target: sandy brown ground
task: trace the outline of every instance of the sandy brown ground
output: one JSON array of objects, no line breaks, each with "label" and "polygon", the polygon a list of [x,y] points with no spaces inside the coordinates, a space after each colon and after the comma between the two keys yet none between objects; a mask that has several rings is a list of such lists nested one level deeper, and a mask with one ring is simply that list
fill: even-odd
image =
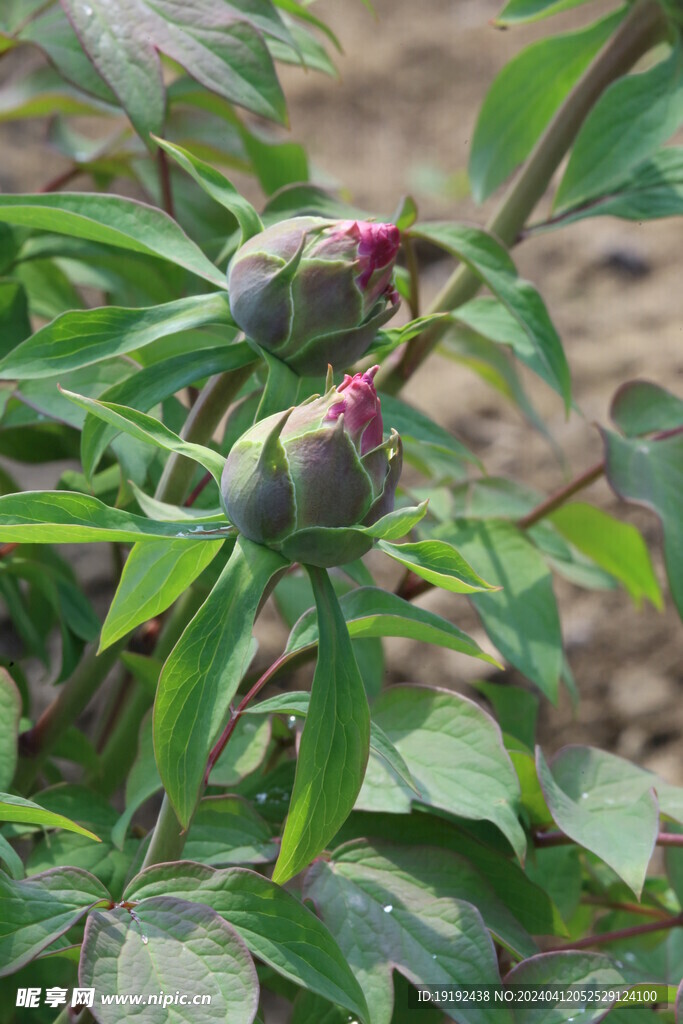
[{"label": "sandy brown ground", "polygon": [[[501,5],[492,0],[376,0],[377,22],[357,0],[322,0],[315,8],[338,32],[346,53],[338,61],[343,76],[337,82],[287,69],[283,77],[289,97],[293,136],[308,146],[320,180],[343,186],[356,203],[388,216],[404,192],[414,192],[423,216],[458,218],[483,224],[491,204],[479,211],[461,190],[477,110],[495,73],[525,43],[542,35],[546,25],[501,33],[488,24]],[[527,378],[533,397],[565,451],[572,474],[582,471],[602,455],[594,421],[605,423],[611,397],[621,382],[643,376],[680,392],[683,373],[683,292],[680,275],[681,221],[669,220],[640,226],[611,220],[595,220],[526,242],[513,253],[522,273],[539,287],[562,336],[572,370],[576,398],[584,414],[565,422],[558,399],[539,383]],[[558,580],[557,589],[568,653],[583,698],[575,718],[566,700],[557,711],[544,707],[540,735],[547,752],[571,741],[605,747],[661,773],[671,782],[683,783],[683,684],[680,625],[667,594],[667,611],[635,610],[623,592],[589,593]],[[404,394],[455,432],[482,457],[488,470],[550,491],[566,479],[546,444],[492,391],[468,371],[437,358],[420,370]],[[409,643],[389,643],[389,677],[462,687],[483,672],[478,662]],[[28,133],[0,126],[0,188],[27,189],[61,169],[57,159],[47,175],[38,143],[42,129],[32,126]],[[655,549],[658,573],[665,589],[657,519],[645,512],[622,506],[600,482],[586,496],[642,528]],[[483,633],[464,599],[428,594],[423,602],[448,614],[485,644]],[[80,551],[81,564],[95,581],[109,570],[91,547]],[[427,270],[424,289],[427,300],[451,269],[441,263]],[[454,197],[424,187],[427,176],[452,179]],[[556,22],[567,26],[586,17],[585,8]],[[638,273],[619,269],[626,260]],[[600,2],[590,12],[610,6]]]}]

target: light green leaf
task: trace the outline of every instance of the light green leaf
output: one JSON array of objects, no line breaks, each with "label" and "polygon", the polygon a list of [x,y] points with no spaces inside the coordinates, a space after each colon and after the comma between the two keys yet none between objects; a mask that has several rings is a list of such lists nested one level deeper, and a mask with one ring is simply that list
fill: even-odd
[{"label": "light green leaf", "polygon": [[367,535],[377,538],[390,541],[399,540],[412,530],[424,517],[427,511],[428,502],[424,501],[418,506],[405,507],[396,509],[381,518],[371,525],[363,528]]},{"label": "light green leaf", "polygon": [[550,36],[531,44],[506,64],[493,82],[480,109],[470,150],[469,175],[475,201],[482,202],[526,159],[537,140],[568,93],[621,20],[627,8],[623,8],[588,26],[575,31]]},{"label": "light green leaf", "polygon": [[219,483],[223,470],[225,458],[211,449],[204,446],[185,441],[161,422],[146,414],[122,405],[91,399],[60,387],[61,392],[77,405],[123,432],[139,440],[189,458],[203,466]]},{"label": "light green leaf", "polygon": [[568,164],[554,200],[554,212],[558,213],[603,194],[621,181],[626,173],[652,155],[679,127],[683,118],[683,58],[680,48],[675,48],[669,57],[644,72],[619,78],[608,87],[591,110],[583,124],[572,150]]},{"label": "light green leaf", "polygon": [[17,743],[22,707],[21,696],[15,682],[5,668],[0,667],[0,790],[11,785],[17,763]]},{"label": "light green leaf", "polygon": [[623,880],[639,899],[656,839],[659,817],[657,801],[652,788],[659,780],[618,757],[591,748],[569,747],[562,751],[549,767],[540,749],[537,750],[537,771],[546,801],[557,825],[576,842],[602,858]]},{"label": "light green leaf", "polygon": [[[393,1007],[392,972],[395,968],[414,984],[439,984],[457,988],[500,983],[494,947],[480,914],[471,904],[451,895],[437,865],[438,878],[430,878],[430,853],[437,859],[442,851],[423,851],[422,874],[416,851],[355,845],[341,848],[329,863],[319,860],[306,874],[305,895],[312,899],[338,942],[367,999],[372,1024],[390,1024]],[[510,1011],[500,1007],[470,1011],[446,1007],[447,1016],[464,1024],[510,1024]],[[400,866],[396,870],[394,854]]]},{"label": "light green leaf", "polygon": [[231,787],[236,785],[245,777],[253,772],[262,764],[269,747],[271,736],[270,722],[266,719],[260,722],[251,720],[247,717],[242,717],[238,722],[227,746],[214,766],[210,776],[210,785],[221,787]]},{"label": "light green leaf", "polygon": [[502,655],[533,682],[554,702],[557,698],[563,655],[560,622],[552,585],[552,578],[543,557],[512,523],[490,520],[460,520],[436,530],[434,534],[452,541],[490,579],[502,588],[495,593],[475,595],[471,599],[489,636]]},{"label": "light green leaf", "polygon": [[66,817],[45,809],[33,801],[7,793],[0,793],[0,821],[15,822],[25,824],[39,825],[45,828],[60,828],[80,834],[96,842],[100,842],[98,836]]},{"label": "light green leaf", "polygon": [[[516,816],[520,793],[517,776],[503,744],[499,728],[492,718],[477,705],[453,692],[418,686],[400,685],[382,693],[373,706],[373,718],[400,753],[421,793],[421,802],[473,821],[490,821],[501,830],[521,860],[524,855],[527,840]],[[407,813],[415,799],[414,795],[376,759],[372,757],[357,805],[358,809]]]},{"label": "light green leaf", "polygon": [[532,285],[519,277],[507,251],[493,236],[480,229],[467,227],[458,224],[437,222],[418,226],[410,230],[418,237],[424,238],[449,252],[452,256],[462,261],[475,273],[526,331],[545,369],[545,377],[563,398],[568,412],[571,402],[571,383],[569,369],[560,339],[540,295]]},{"label": "light green leaf", "polygon": [[33,229],[51,232],[103,243],[135,252],[157,257],[180,266],[224,290],[226,286],[224,276],[168,215],[155,207],[119,196],[90,193],[51,193],[26,195],[0,195],[0,222],[23,225]]},{"label": "light green leaf", "polygon": [[606,456],[606,475],[611,487],[620,497],[646,506],[656,513],[661,522],[664,534],[664,555],[671,592],[679,612],[683,617],[683,518],[680,513],[683,490],[683,433],[660,440],[622,438],[606,430],[601,430]]},{"label": "light green leaf", "polygon": [[160,538],[174,539],[179,538],[189,541],[224,539],[234,533],[234,528],[192,523],[186,520],[176,523],[158,522],[108,506],[97,499],[85,494],[65,491],[28,492],[0,496],[0,534],[9,541],[31,543],[84,543],[110,541],[129,543]]},{"label": "light green leaf", "polygon": [[308,567],[317,607],[319,643],[318,657],[307,718],[300,742],[294,787],[278,860],[273,873],[273,880],[282,883],[300,871],[325,848],[349,814],[359,793],[368,759],[370,736],[370,715],[365,691],[342,613],[326,570]]},{"label": "light green leaf", "polygon": [[369,1017],[362,992],[337,944],[323,923],[292,894],[255,872],[239,868],[216,870],[204,865],[182,862],[148,868],[131,881],[125,894],[126,899],[143,900],[151,896],[172,894],[185,900],[196,901],[210,907],[228,921],[242,937],[253,954],[287,978],[344,1007],[367,1023]]},{"label": "light green leaf", "polygon": [[[479,658],[494,664],[498,664],[478,646],[473,640],[444,618],[386,591],[371,587],[358,587],[340,597],[340,604],[351,638],[399,636],[434,644]],[[287,652],[292,653],[316,644],[318,637],[315,611],[311,609],[302,615],[293,628],[287,642]]]},{"label": "light green leaf", "polygon": [[159,683],[154,715],[154,736],[158,767],[167,792],[182,824],[187,826],[192,815],[203,780],[209,753],[225,721],[230,703],[252,656],[252,626],[263,592],[273,576],[287,566],[287,562],[272,550],[239,537],[232,554],[212,592],[184,631],[165,664]]},{"label": "light green leaf", "polygon": [[525,22],[532,22],[581,5],[590,0],[508,0],[502,12],[495,20],[496,24],[507,25]]},{"label": "light green leaf", "polygon": [[263,225],[255,209],[220,172],[185,149],[156,137],[155,142],[175,159],[178,164],[197,182],[204,191],[233,214],[239,223],[242,234],[241,244],[263,230]]},{"label": "light green leaf", "polygon": [[[257,1011],[259,988],[255,967],[246,947],[232,927],[209,907],[165,895],[148,898],[131,910],[120,907],[91,913],[86,924],[79,969],[80,983],[101,992],[123,992],[143,996],[150,992],[150,978],[155,988],[171,993],[182,992],[186,1002],[174,1004],[172,1016],[161,1006],[147,1006],[136,1015],[143,1024],[157,1024],[171,1020],[176,1024],[213,1024],[218,1018],[234,1024],[252,1024]],[[96,1008],[99,1024],[121,1024],[120,1005],[103,1003]],[[210,1003],[192,1004],[200,985],[202,994],[210,996]]]},{"label": "light green leaf", "polygon": [[620,521],[596,507],[583,503],[575,502],[563,506],[550,515],[550,520],[564,537],[595,562],[621,581],[631,595],[635,604],[639,606],[644,596],[657,608],[662,609],[662,597],[645,542],[641,534],[634,526]]},{"label": "light green leaf", "polygon": [[129,481],[134,496],[141,509],[149,518],[161,521],[176,522],[185,521],[197,524],[220,523],[227,525],[229,522],[223,510],[217,506],[213,508],[196,508],[192,506],[176,505],[161,501],[147,494],[133,481]]},{"label": "light green leaf", "polygon": [[18,346],[0,362],[0,379],[34,379],[61,374],[141,348],[160,338],[209,324],[232,324],[226,295],[219,293],[208,295],[194,296],[144,309],[127,309],[111,306],[64,313]]},{"label": "light green leaf", "polygon": [[11,974],[30,961],[83,917],[90,908],[101,902],[110,900],[109,893],[95,877],[77,868],[59,867],[22,881],[15,881],[0,872],[0,903],[3,907],[2,924],[0,931],[0,976]]},{"label": "light green leaf", "polygon": [[[371,721],[370,728],[370,751],[385,761],[402,782],[417,794],[421,796],[402,757],[377,724]],[[245,709],[247,714],[265,714],[278,713],[287,714],[294,717],[305,717],[309,712],[310,696],[307,692],[291,691],[286,693],[267,699]]]},{"label": "light green leaf", "polygon": [[382,551],[420,577],[440,588],[455,593],[471,593],[487,590],[495,590],[497,586],[485,582],[472,568],[452,545],[443,540],[439,539],[396,545],[380,540],[378,546]]},{"label": "light green leaf", "polygon": [[159,540],[134,545],[126,560],[120,580],[102,629],[99,650],[105,649],[139,625],[161,614],[190,586],[217,554],[223,542],[218,541],[197,545],[188,545],[185,541]]}]

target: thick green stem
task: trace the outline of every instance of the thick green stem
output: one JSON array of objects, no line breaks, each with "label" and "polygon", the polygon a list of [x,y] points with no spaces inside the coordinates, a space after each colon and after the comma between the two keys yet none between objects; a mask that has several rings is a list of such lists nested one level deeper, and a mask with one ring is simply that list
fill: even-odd
[{"label": "thick green stem", "polygon": [[183,829],[177,818],[167,794],[164,793],[163,801],[150,843],[141,869],[154,865],[177,860],[181,858],[187,835],[187,831]]},{"label": "thick green stem", "polygon": [[[520,173],[509,189],[498,209],[487,225],[487,229],[509,247],[515,243],[528,217],[545,192],[555,171],[573,143],[585,118],[607,86],[626,72],[666,34],[667,24],[663,10],[657,0],[639,0],[564,102],[540,138]],[[434,349],[449,328],[448,323],[438,323],[429,328],[409,344],[398,364],[382,377],[378,373],[377,384],[390,393],[397,393]],[[464,265],[459,265],[429,308],[428,313],[452,311],[471,299],[481,286],[481,279]]]},{"label": "thick green stem", "polygon": [[84,656],[69,680],[62,685],[56,698],[43,713],[35,725],[20,736],[19,746],[22,756],[15,778],[15,785],[20,791],[29,792],[45,760],[66,728],[72,724],[94,695],[116,661],[125,641],[119,641],[97,656],[95,647],[91,647]]},{"label": "thick green stem", "polygon": [[139,730],[142,719],[152,704],[153,700],[152,694],[136,680],[132,680],[131,688],[125,696],[123,708],[116,721],[98,762],[96,779],[91,777],[87,781],[96,783],[98,790],[109,797],[126,778],[137,754],[137,743]]},{"label": "thick green stem", "polygon": [[[210,441],[229,405],[253,371],[253,363],[243,367],[217,375],[210,379],[203,389],[189,413],[181,434],[184,440],[206,445]],[[195,469],[195,463],[183,456],[172,454],[167,461],[155,495],[158,500],[178,504],[182,502],[188,491]]]}]

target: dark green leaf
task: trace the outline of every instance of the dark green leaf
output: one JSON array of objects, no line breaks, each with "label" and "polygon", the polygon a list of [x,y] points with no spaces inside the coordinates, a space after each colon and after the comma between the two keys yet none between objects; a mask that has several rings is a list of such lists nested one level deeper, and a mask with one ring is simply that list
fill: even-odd
[{"label": "dark green leaf", "polygon": [[[151,897],[130,910],[120,907],[91,913],[86,924],[79,973],[81,983],[95,988],[97,992],[124,992],[144,996],[150,992],[150,978],[155,988],[171,993],[182,991],[186,1001],[173,1006],[172,1019],[179,1024],[214,1024],[217,1018],[236,1024],[252,1024],[258,1006],[258,982],[253,962],[243,942],[231,926],[209,907],[165,895]],[[121,1024],[120,1005],[103,1003],[97,1008],[97,1017],[101,1024]],[[166,1009],[150,1005],[137,1017],[146,1024],[170,1019]],[[211,997],[210,1004],[192,1002],[200,986],[203,994]]]},{"label": "dark green leaf", "polygon": [[11,974],[30,961],[84,916],[90,908],[103,901],[109,901],[109,893],[96,878],[77,868],[64,867],[51,870],[23,881],[14,881],[0,872],[0,902],[3,906],[2,926],[0,930],[0,976]]},{"label": "dark green leaf", "polygon": [[677,130],[683,118],[683,56],[679,47],[674,49],[670,56],[645,72],[616,79],[602,94],[584,122],[572,150],[568,165],[554,199],[554,212],[562,212],[606,192],[623,180],[625,174],[649,157]]},{"label": "dark green leaf", "polygon": [[638,437],[649,433],[673,430],[683,426],[683,400],[666,389],[648,381],[639,380],[628,383],[619,388],[613,400],[610,410],[610,416],[619,429],[628,437]]},{"label": "dark green leaf", "polygon": [[[373,718],[400,753],[421,793],[421,802],[473,821],[490,821],[502,831],[521,860],[524,855],[526,840],[516,815],[520,793],[518,779],[503,744],[498,725],[478,705],[450,691],[418,686],[400,685],[383,692],[373,706]],[[370,761],[364,783],[357,805],[359,809],[406,813],[416,796],[387,769],[386,765],[373,756]]]},{"label": "dark green leaf", "polygon": [[308,567],[317,607],[319,643],[318,657],[307,718],[300,743],[294,787],[280,852],[273,875],[274,881],[283,882],[295,875],[323,850],[351,811],[361,787],[369,753],[370,715],[362,679],[357,666],[345,622],[326,570]]},{"label": "dark green leaf", "polygon": [[683,433],[661,440],[624,438],[603,429],[602,434],[605,447],[607,478],[612,488],[620,497],[646,506],[656,513],[661,522],[664,534],[664,554],[671,592],[679,612],[683,617],[683,518],[680,513],[683,490]]},{"label": "dark green leaf", "polygon": [[422,413],[397,397],[383,393],[381,397],[383,417],[386,424],[399,433],[409,455],[411,442],[421,451],[425,445],[444,453],[477,464],[478,460],[467,448],[447,431]]},{"label": "dark green leaf", "polygon": [[165,664],[158,686],[154,720],[155,748],[160,775],[178,816],[185,827],[189,822],[203,781],[208,755],[225,721],[229,706],[253,653],[252,627],[263,593],[271,578],[288,564],[285,560],[269,549],[239,537],[229,561],[208,598],[184,631]]},{"label": "dark green leaf", "polygon": [[22,283],[16,280],[0,278],[0,356],[6,356],[31,333],[31,326],[26,292]]},{"label": "dark green leaf", "polygon": [[538,776],[549,808],[557,825],[576,842],[599,856],[617,873],[639,898],[655,843],[659,819],[657,801],[652,789],[658,780],[620,758],[591,748],[569,747],[560,753],[549,768],[539,747],[537,754]]},{"label": "dark green leaf", "polygon": [[111,306],[65,313],[36,333],[4,358],[0,364],[0,379],[33,379],[53,376],[96,363],[141,348],[160,338],[209,324],[232,324],[226,295],[218,294],[195,296],[144,309],[124,309]]},{"label": "dark green leaf", "polygon": [[200,803],[191,824],[183,855],[187,859],[211,865],[220,866],[243,864],[259,864],[274,861],[278,853],[278,846],[273,838],[270,827],[253,809],[249,803],[237,795],[205,797]]},{"label": "dark green leaf", "polygon": [[223,290],[226,286],[224,276],[171,218],[162,211],[146,204],[117,196],[88,193],[57,193],[29,195],[0,195],[0,222],[24,225],[31,228],[107,244],[130,251],[160,258],[182,267]]},{"label": "dark green leaf", "polygon": [[144,900],[148,897],[170,893],[183,899],[196,901],[210,907],[228,921],[242,937],[254,955],[268,964],[285,977],[345,1007],[364,1021],[369,1020],[363,995],[339,948],[323,923],[299,902],[291,893],[252,871],[238,868],[215,870],[207,866],[182,862],[178,864],[157,866],[146,869],[131,882],[125,894],[126,899]]},{"label": "dark green leaf", "polygon": [[[526,159],[536,141],[565,97],[623,17],[625,7],[593,24],[575,31],[547,37],[530,45],[505,65],[490,87],[479,113],[470,152],[469,173],[474,198],[481,203]],[[500,20],[506,20],[504,11]]]},{"label": "dark green leaf", "polygon": [[21,696],[15,682],[5,668],[0,667],[0,789],[4,790],[11,785],[17,761],[17,743],[22,707]]},{"label": "dark green leaf", "polygon": [[[421,865],[426,877],[415,876],[416,851],[395,850],[402,868],[397,871],[392,855],[387,858],[369,846],[341,847],[330,862],[318,861],[307,873],[304,893],[315,902],[324,920],[339,943],[366,996],[373,1024],[389,1024],[393,1005],[392,971],[394,967],[415,984],[439,984],[461,988],[467,985],[500,983],[493,944],[478,911],[467,902],[446,893],[443,876],[435,881],[429,874],[429,854],[425,854]],[[510,1020],[509,1010],[499,1008],[469,1011],[448,1009],[447,1016],[464,1024],[507,1024]],[[438,860],[440,853],[433,850],[433,859]]]},{"label": "dark green leaf", "polygon": [[[622,986],[626,979],[611,959],[600,953],[569,951],[545,953],[529,959],[514,967],[505,979],[505,984],[537,986],[549,985],[562,987],[579,986],[589,989],[601,986]],[[577,1008],[569,1005],[543,1011],[543,1024],[568,1024],[575,1019]],[[515,1007],[514,1016],[515,1024],[538,1024],[538,1011],[531,1004]],[[581,1018],[584,1024],[592,1024],[603,1019],[605,1012],[604,1006],[581,1005],[585,1012]]]}]

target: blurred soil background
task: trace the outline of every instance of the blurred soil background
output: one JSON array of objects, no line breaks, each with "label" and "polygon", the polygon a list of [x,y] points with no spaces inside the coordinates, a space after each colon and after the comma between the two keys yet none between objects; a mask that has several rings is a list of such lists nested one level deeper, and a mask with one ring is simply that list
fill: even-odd
[{"label": "blurred soil background", "polygon": [[[286,68],[282,75],[290,110],[292,138],[307,145],[317,182],[341,188],[354,203],[388,217],[406,192],[417,198],[421,217],[459,219],[482,225],[496,201],[478,210],[467,194],[465,171],[477,111],[497,71],[523,46],[546,33],[551,22],[500,32],[489,23],[503,5],[495,0],[375,0],[376,21],[359,0],[320,0],[315,9],[336,31],[346,52],[338,59],[339,81]],[[610,401],[621,382],[644,377],[680,393],[683,379],[683,300],[680,219],[638,224],[598,218],[523,242],[513,254],[521,273],[540,289],[565,344],[580,412],[566,423],[559,399],[535,378],[524,376],[529,392],[566,455],[568,466],[560,467],[551,449],[497,393],[467,369],[439,357],[431,359],[412,380],[403,395],[450,429],[482,459],[488,471],[549,492],[597,461],[603,454],[595,423],[607,424]],[[601,481],[585,497],[640,527],[652,547],[667,606],[662,614],[649,606],[637,611],[623,590],[588,592],[559,579],[556,586],[568,655],[582,697],[576,714],[564,693],[558,709],[542,704],[540,737],[547,754],[567,743],[593,744],[634,760],[674,783],[683,784],[683,665],[680,624],[668,594],[661,558],[659,522],[648,511],[622,506]],[[0,190],[29,192],[61,172],[63,161],[46,146],[44,122],[18,126],[0,125]],[[487,672],[482,663],[424,645],[394,640],[387,643],[389,680],[449,686],[473,696],[469,683]],[[108,605],[109,552],[102,545],[73,548],[74,562],[102,616]],[[448,616],[490,650],[486,636],[464,598],[440,593],[422,596],[421,603]],[[26,487],[53,487],[61,469],[58,463],[39,468],[11,466]],[[553,19],[551,27],[574,27],[615,5],[607,2],[590,5]],[[451,264],[431,261],[424,270],[425,305],[450,273]],[[279,652],[281,637],[269,615],[261,629],[262,658]],[[12,71],[10,60],[0,65],[0,82]],[[5,624],[0,637],[4,649],[11,641]],[[521,683],[513,671],[505,673],[510,682]]]}]

